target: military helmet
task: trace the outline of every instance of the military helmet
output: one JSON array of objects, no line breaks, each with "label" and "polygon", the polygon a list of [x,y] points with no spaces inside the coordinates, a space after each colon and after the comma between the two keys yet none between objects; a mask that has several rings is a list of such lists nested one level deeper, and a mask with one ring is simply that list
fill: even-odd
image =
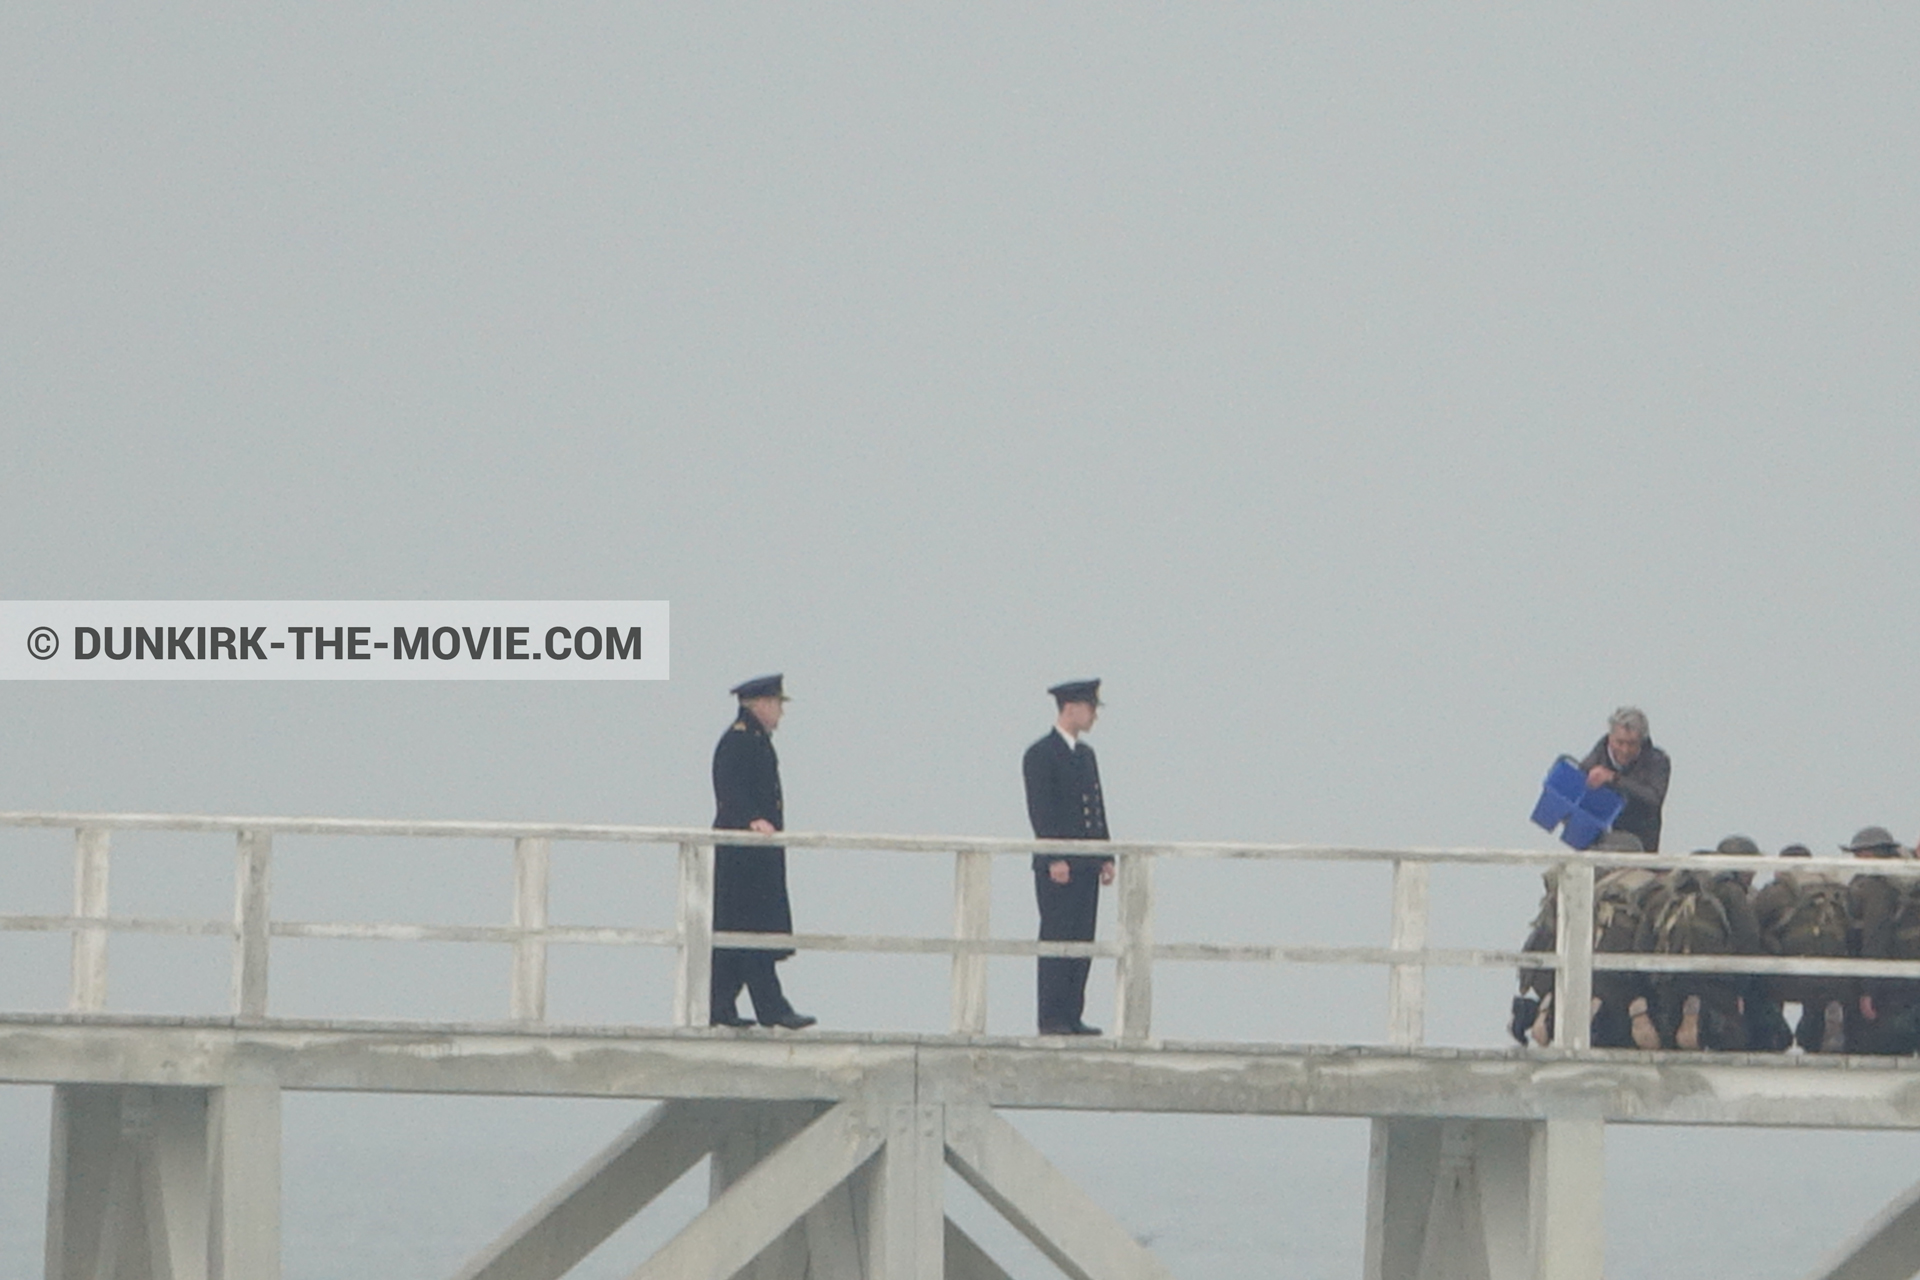
[{"label": "military helmet", "polygon": [[1857,831],[1851,842],[1840,847],[1847,852],[1878,857],[1900,857],[1904,853],[1899,843],[1886,828],[1879,826],[1868,826]]}]

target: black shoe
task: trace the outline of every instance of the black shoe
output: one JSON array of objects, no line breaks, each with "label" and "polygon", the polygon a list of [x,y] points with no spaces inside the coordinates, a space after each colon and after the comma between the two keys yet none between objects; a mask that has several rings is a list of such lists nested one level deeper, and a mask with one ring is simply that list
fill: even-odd
[{"label": "black shoe", "polygon": [[710,1016],[710,1025],[715,1027],[744,1028],[755,1025],[753,1021],[742,1017],[735,1011],[714,1012]]},{"label": "black shoe", "polygon": [[803,1029],[817,1024],[817,1018],[790,1009],[777,1017],[760,1019],[760,1025],[791,1030]]},{"label": "black shoe", "polygon": [[1060,1036],[1076,1034],[1073,1023],[1063,1023],[1041,1022],[1038,1027],[1038,1034],[1045,1036]]},{"label": "black shoe", "polygon": [[1071,1025],[1070,1034],[1080,1036],[1099,1036],[1103,1034],[1100,1028],[1087,1024],[1082,1021],[1077,1020]]}]

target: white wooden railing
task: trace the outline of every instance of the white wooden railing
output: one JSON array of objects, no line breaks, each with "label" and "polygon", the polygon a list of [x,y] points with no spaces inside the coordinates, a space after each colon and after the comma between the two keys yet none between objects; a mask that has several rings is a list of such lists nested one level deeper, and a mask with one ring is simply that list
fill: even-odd
[{"label": "white wooden railing", "polygon": [[[230,1013],[241,1021],[269,1019],[270,945],[274,938],[479,942],[513,947],[508,1017],[519,1024],[545,1020],[548,947],[561,943],[676,948],[675,1026],[706,1026],[712,947],[948,955],[951,959],[951,1032],[974,1036],[986,1031],[988,956],[1089,956],[1117,961],[1117,1038],[1137,1042],[1151,1038],[1154,965],[1161,960],[1383,965],[1388,969],[1387,1041],[1408,1048],[1424,1043],[1426,968],[1555,969],[1561,1007],[1586,1008],[1595,970],[1920,978],[1920,961],[1721,956],[1594,955],[1590,927],[1596,871],[1622,865],[1661,868],[1701,864],[1681,855],[1458,848],[1405,849],[1225,843],[1106,843],[1096,851],[1117,858],[1117,939],[1085,944],[992,936],[990,896],[992,858],[1047,853],[1083,855],[1094,851],[1085,842],[796,832],[765,836],[700,828],[486,822],[427,822],[313,818],[0,812],[0,828],[66,828],[74,831],[74,909],[71,915],[0,914],[0,931],[71,932],[70,1009],[83,1015],[107,1008],[107,938],[114,933],[225,937],[232,942]],[[270,888],[274,838],[279,835],[511,840],[514,895],[510,925],[331,923],[274,918]],[[715,839],[728,844],[946,855],[954,859],[952,933],[948,936],[716,933],[712,926]],[[1392,864],[1391,925],[1386,947],[1161,942],[1155,938],[1152,866],[1160,859]],[[1492,865],[1555,871],[1559,887],[1559,949],[1552,953],[1428,946],[1429,878],[1434,866]],[[227,833],[236,840],[233,914],[220,920],[115,916],[110,910],[111,841],[115,831]],[[554,925],[548,919],[551,849],[555,841],[677,847],[679,887],[674,928]],[[1920,861],[1795,860],[1792,869],[1920,877]],[[1587,1049],[1586,1019],[1556,1019],[1556,1048]],[[1778,871],[1780,859],[1714,857],[1713,870]]]}]

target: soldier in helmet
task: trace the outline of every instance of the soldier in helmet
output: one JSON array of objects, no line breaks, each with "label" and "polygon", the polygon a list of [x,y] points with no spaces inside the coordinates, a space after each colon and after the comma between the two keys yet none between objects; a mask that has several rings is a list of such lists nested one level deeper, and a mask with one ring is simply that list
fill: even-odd
[{"label": "soldier in helmet", "polygon": [[[1871,959],[1920,959],[1920,885],[1911,879],[1862,872],[1850,884],[1850,899],[1858,932],[1858,955]],[[1906,1055],[1920,1049],[1920,981],[1897,978],[1867,978],[1856,1006],[1861,1019],[1857,1052]],[[1840,848],[1862,859],[1895,860],[1912,856],[1885,827],[1868,826]]]},{"label": "soldier in helmet", "polygon": [[[778,763],[771,736],[784,714],[783,675],[775,674],[744,682],[730,691],[738,700],[737,714],[716,745],[711,772],[716,801],[715,829],[774,833],[784,828],[784,810]],[[715,931],[791,934],[792,926],[783,847],[721,845],[716,847],[713,923]],[[797,1030],[814,1024],[815,1018],[796,1012],[784,994],[774,966],[792,951],[716,947],[712,954],[710,1025],[745,1028],[754,1022],[739,1015],[736,998],[744,985],[760,1025]]]},{"label": "soldier in helmet", "polygon": [[[1035,837],[1106,842],[1109,836],[1098,767],[1092,748],[1083,739],[1098,718],[1099,679],[1061,683],[1048,690],[1058,706],[1055,725],[1027,749],[1022,762],[1025,795]],[[1093,941],[1100,886],[1114,882],[1114,862],[1110,856],[1035,854],[1033,867],[1042,941]],[[1091,964],[1086,957],[1042,956],[1037,965],[1037,1023],[1042,1035],[1099,1035],[1100,1029],[1083,1021],[1085,987]]]},{"label": "soldier in helmet", "polygon": [[[1596,878],[1594,894],[1594,950],[1596,954],[1631,952],[1634,948],[1646,892],[1659,876],[1649,868],[1622,866],[1605,869]],[[1644,1010],[1648,986],[1645,975],[1627,971],[1596,969],[1592,977],[1590,1044],[1598,1048],[1633,1048],[1629,1010],[1637,1001]],[[1515,998],[1510,1032],[1523,1044],[1529,1036],[1543,1047],[1552,1039],[1554,971],[1524,968],[1520,973],[1521,995]],[[1522,949],[1529,952],[1552,952],[1557,946],[1557,890],[1554,872],[1543,876],[1546,888],[1536,919]],[[1644,852],[1637,837],[1615,829],[1602,836],[1594,848],[1609,852]]]},{"label": "soldier in helmet", "polygon": [[[1782,869],[1754,897],[1755,916],[1768,951],[1785,957],[1842,958],[1855,954],[1856,943],[1849,875],[1823,871]],[[1775,975],[1762,983],[1772,1006],[1783,1011],[1797,1004],[1800,1011],[1790,1039],[1807,1052],[1844,1053],[1859,1036],[1858,983],[1855,979]],[[1811,851],[1805,844],[1790,844],[1779,851],[1783,859],[1811,858]]]},{"label": "soldier in helmet", "polygon": [[[1713,870],[1704,867],[1669,870],[1647,894],[1636,950],[1653,954],[1748,955],[1760,953],[1762,946],[1749,895],[1750,872]],[[1633,1031],[1635,1042],[1644,1044],[1648,1029],[1657,1034],[1660,1047],[1741,1051],[1748,1047],[1745,998],[1749,980],[1743,975],[1685,972],[1656,975],[1648,1008],[1651,1026],[1635,1001]],[[1712,850],[1697,850],[1698,855],[1754,856],[1758,847],[1744,836],[1730,836]]]}]

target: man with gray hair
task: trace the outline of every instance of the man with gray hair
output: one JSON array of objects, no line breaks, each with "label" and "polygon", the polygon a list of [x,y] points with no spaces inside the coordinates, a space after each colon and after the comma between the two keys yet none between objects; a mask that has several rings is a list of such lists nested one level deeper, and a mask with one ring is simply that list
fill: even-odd
[{"label": "man with gray hair", "polygon": [[1608,787],[1623,796],[1626,805],[1612,827],[1637,837],[1645,851],[1658,852],[1662,821],[1662,810],[1670,779],[1670,758],[1651,742],[1646,714],[1636,706],[1619,707],[1608,720],[1608,731],[1580,763],[1590,787]]}]

